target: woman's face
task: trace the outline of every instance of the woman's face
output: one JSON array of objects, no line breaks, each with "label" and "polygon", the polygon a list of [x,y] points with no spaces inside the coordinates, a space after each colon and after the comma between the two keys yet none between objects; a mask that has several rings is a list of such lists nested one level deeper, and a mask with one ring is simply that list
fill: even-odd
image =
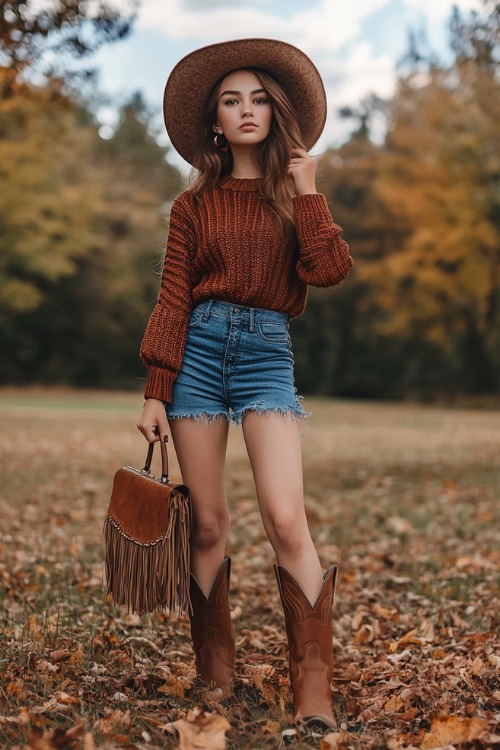
[{"label": "woman's face", "polygon": [[246,70],[237,70],[227,75],[223,80],[220,87],[217,109],[217,119],[214,125],[214,132],[222,131],[229,144],[234,147],[247,146],[251,147],[261,142],[269,135],[272,119],[272,107],[268,94],[255,74]]}]

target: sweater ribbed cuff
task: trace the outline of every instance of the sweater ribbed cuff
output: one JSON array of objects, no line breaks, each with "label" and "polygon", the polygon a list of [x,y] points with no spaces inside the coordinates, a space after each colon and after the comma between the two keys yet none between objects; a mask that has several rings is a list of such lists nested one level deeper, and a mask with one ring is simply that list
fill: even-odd
[{"label": "sweater ribbed cuff", "polygon": [[300,242],[304,242],[317,236],[318,228],[325,226],[331,226],[333,222],[328,206],[325,195],[320,193],[314,193],[294,197],[293,202],[294,214],[297,232]]},{"label": "sweater ribbed cuff", "polygon": [[163,368],[149,367],[148,372],[146,387],[144,394],[145,398],[154,398],[170,404],[172,400],[172,389],[177,374]]}]

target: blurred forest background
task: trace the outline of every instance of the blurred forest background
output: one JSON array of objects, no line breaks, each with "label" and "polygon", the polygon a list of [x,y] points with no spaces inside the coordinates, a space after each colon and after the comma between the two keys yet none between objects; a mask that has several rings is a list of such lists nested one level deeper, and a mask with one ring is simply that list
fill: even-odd
[{"label": "blurred forest background", "polygon": [[[369,97],[357,110],[341,110],[353,123],[352,137],[340,147],[326,151],[318,161],[319,189],[326,194],[336,221],[342,226],[356,263],[348,282],[333,290],[311,290],[306,314],[293,322],[297,383],[301,393],[355,397],[439,399],[500,393],[500,139],[499,52],[500,4],[486,0],[480,14],[453,13],[449,25],[451,55],[446,65],[413,38],[409,40],[407,56],[400,63],[397,93],[389,102]],[[126,36],[134,19],[134,0],[126,17],[115,14],[104,1],[91,18],[86,0],[69,0],[52,11],[29,12],[30,2],[2,2],[0,15],[0,384],[54,384],[106,388],[141,388],[144,371],[138,357],[139,343],[156,297],[170,202],[183,187],[183,176],[167,161],[168,149],[159,144],[153,116],[138,93],[122,107],[117,128],[104,139],[100,134],[98,85],[86,64],[95,48]],[[386,125],[384,140],[372,139],[372,122],[383,114]]]}]

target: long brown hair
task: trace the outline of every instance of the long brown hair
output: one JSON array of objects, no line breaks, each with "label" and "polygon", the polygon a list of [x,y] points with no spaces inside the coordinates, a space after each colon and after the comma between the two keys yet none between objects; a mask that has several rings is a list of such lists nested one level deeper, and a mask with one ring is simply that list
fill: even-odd
[{"label": "long brown hair", "polygon": [[[269,134],[265,140],[256,145],[257,165],[261,170],[263,175],[261,191],[278,218],[286,235],[295,242],[296,236],[293,215],[292,200],[294,196],[293,181],[287,174],[291,148],[304,148],[295,112],[283,88],[268,71],[257,68],[244,68],[256,75],[269,97],[272,107],[273,115]],[[221,178],[231,174],[233,163],[231,151],[221,152],[213,143],[214,136],[213,125],[216,121],[220,86],[226,75],[217,82],[208,99],[202,119],[203,139],[199,145],[196,160],[197,168],[193,173],[190,189],[195,196],[217,185]]]}]

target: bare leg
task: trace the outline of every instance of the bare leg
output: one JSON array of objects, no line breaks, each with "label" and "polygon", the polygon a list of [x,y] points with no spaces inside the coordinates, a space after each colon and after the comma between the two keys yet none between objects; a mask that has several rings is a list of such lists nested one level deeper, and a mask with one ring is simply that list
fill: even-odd
[{"label": "bare leg", "polygon": [[169,420],[170,428],[183,479],[191,491],[193,514],[193,525],[191,539],[191,570],[205,596],[208,596],[218,570],[224,558],[224,554],[229,527],[229,514],[226,495],[224,477],[225,456],[227,447],[228,425],[227,419],[223,417],[208,425],[200,420],[186,418]]},{"label": "bare leg", "polygon": [[315,603],[323,582],[321,566],[309,532],[304,505],[301,446],[299,427],[293,419],[273,413],[267,414],[249,411],[243,419],[243,432],[255,480],[259,503],[265,529],[276,554],[278,564],[286,568],[296,579],[311,604]]}]

